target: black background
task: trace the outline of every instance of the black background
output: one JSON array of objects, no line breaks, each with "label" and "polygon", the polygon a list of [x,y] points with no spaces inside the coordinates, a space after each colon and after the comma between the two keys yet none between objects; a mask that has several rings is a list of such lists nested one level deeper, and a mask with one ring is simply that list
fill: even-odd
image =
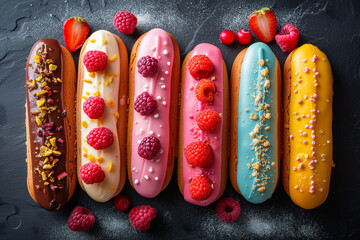
[{"label": "black background", "polygon": [[[0,0],[0,239],[101,239],[160,238],[166,239],[275,238],[304,238],[309,239],[318,238],[360,238],[360,164],[359,160],[360,148],[360,57],[360,6],[359,1],[278,1],[274,0],[250,1],[187,1],[183,0],[171,1],[152,1],[68,0],[18,1]],[[42,209],[31,199],[26,187],[25,108],[25,65],[28,54],[33,44],[40,38],[55,38],[63,45],[62,25],[64,20],[73,16],[80,16],[86,19],[92,32],[101,29],[105,29],[117,34],[125,41],[129,54],[136,39],[143,33],[156,27],[160,27],[173,34],[179,43],[182,58],[199,43],[208,42],[220,47],[229,72],[236,55],[245,47],[236,43],[230,46],[221,45],[218,39],[221,30],[230,29],[235,32],[242,28],[248,28],[247,17],[254,11],[264,7],[272,7],[277,17],[279,30],[286,22],[295,25],[300,31],[299,45],[309,43],[316,45],[326,53],[331,63],[334,78],[333,135],[335,168],[333,168],[330,191],[327,201],[315,210],[303,210],[292,203],[280,184],[271,199],[260,205],[250,204],[234,191],[229,181],[224,196],[233,197],[241,203],[242,211],[238,221],[234,223],[224,223],[219,220],[214,210],[215,204],[205,207],[194,206],[184,201],[177,187],[175,174],[167,189],[154,199],[143,198],[134,191],[128,182],[122,192],[129,197],[133,206],[145,204],[149,204],[157,209],[159,215],[153,222],[150,230],[141,232],[132,228],[126,213],[119,212],[114,209],[112,201],[105,203],[97,203],[87,196],[78,185],[73,198],[61,212],[48,212]],[[77,205],[82,205],[91,210],[96,217],[96,223],[93,229],[86,232],[71,232],[65,223],[71,211]],[[137,29],[133,35],[127,36],[119,33],[112,24],[116,11],[130,11],[138,17]],[[269,45],[279,59],[282,67],[287,56],[274,41]],[[72,54],[77,64],[79,51]],[[252,42],[258,41],[254,36]]]}]

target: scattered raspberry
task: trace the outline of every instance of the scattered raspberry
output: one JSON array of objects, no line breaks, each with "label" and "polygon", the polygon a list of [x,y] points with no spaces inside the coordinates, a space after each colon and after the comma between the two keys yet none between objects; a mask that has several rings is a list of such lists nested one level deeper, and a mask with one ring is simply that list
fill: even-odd
[{"label": "scattered raspberry", "polygon": [[224,198],[219,201],[216,206],[215,210],[218,216],[222,221],[227,222],[233,222],[237,220],[240,214],[241,208],[240,209],[240,204],[235,200],[233,198],[227,197],[229,198]]},{"label": "scattered raspberry", "polygon": [[202,176],[198,176],[198,177],[193,178],[191,182],[189,187],[189,191],[191,196],[194,200],[200,201],[208,199],[212,192],[213,188],[211,183],[207,177]]},{"label": "scattered raspberry", "polygon": [[92,212],[90,211],[86,208],[79,206],[78,206],[73,209],[67,221],[67,224],[71,231],[84,231],[89,229],[92,228],[95,222],[95,218]]},{"label": "scattered raspberry", "polygon": [[215,85],[213,82],[213,81],[206,79],[202,79],[201,81],[196,84],[195,91],[196,98],[200,101],[204,103],[211,103],[213,100],[213,94],[215,91]]},{"label": "scattered raspberry", "polygon": [[156,108],[157,104],[156,100],[154,100],[152,96],[147,92],[143,92],[137,97],[134,103],[134,109],[139,113],[142,115],[148,115],[152,113]]},{"label": "scattered raspberry", "polygon": [[185,158],[186,158],[189,165],[196,167],[201,167],[201,168],[209,166],[213,161],[213,152],[210,146],[202,141],[197,141],[199,142],[193,142],[188,145],[185,150]]},{"label": "scattered raspberry", "polygon": [[144,138],[143,138],[138,148],[138,153],[140,157],[150,160],[156,157],[156,155],[159,151],[161,147],[159,139],[153,136],[148,136]]},{"label": "scattered raspberry", "polygon": [[298,42],[299,36],[299,31],[297,28],[290,24],[285,24],[278,33],[275,37],[275,39],[277,43],[284,53],[285,52],[289,52],[295,48]]},{"label": "scattered raspberry", "polygon": [[144,56],[140,58],[137,63],[138,71],[143,77],[150,77],[154,75],[158,70],[158,61],[156,58],[149,56]]},{"label": "scattered raspberry", "polygon": [[197,79],[206,78],[210,76],[213,71],[213,64],[211,60],[205,55],[194,55],[190,60],[188,66],[189,73],[195,78]]},{"label": "scattered raspberry", "polygon": [[213,132],[217,130],[220,126],[220,118],[219,114],[215,111],[211,109],[207,109],[202,111],[197,115],[196,120],[199,128],[203,131]]},{"label": "scattered raspberry", "polygon": [[134,31],[135,27],[137,23],[137,18],[133,14],[129,12],[124,11],[122,12],[117,12],[114,18],[114,19],[113,23],[117,30],[122,33],[125,34],[132,34]]},{"label": "scattered raspberry", "polygon": [[95,163],[91,162],[89,162],[80,167],[80,171],[79,169],[81,179],[87,184],[99,183],[103,181],[105,177],[105,173],[99,165]]},{"label": "scattered raspberry", "polygon": [[141,230],[146,230],[150,228],[150,222],[157,217],[157,210],[148,205],[141,205],[143,206],[138,206],[131,209],[129,213],[129,217],[130,221],[134,228]]},{"label": "scattered raspberry", "polygon": [[85,101],[83,105],[83,109],[85,113],[88,117],[92,119],[96,119],[100,118],[103,114],[105,109],[105,101],[100,97],[88,97],[86,101]]},{"label": "scattered raspberry", "polygon": [[235,33],[233,31],[229,30],[225,30],[222,32],[221,33],[219,38],[221,43],[227,45],[228,45],[232,44],[235,40]]},{"label": "scattered raspberry", "polygon": [[116,197],[114,201],[114,207],[119,211],[126,211],[129,207],[130,206],[130,202],[127,196],[121,195],[120,195]]},{"label": "scattered raspberry", "polygon": [[99,127],[101,128],[95,128],[89,132],[89,133],[87,136],[87,143],[92,147],[97,150],[105,149],[109,147],[113,144],[114,139],[113,134],[110,129],[103,127]]},{"label": "scattered raspberry", "polygon": [[106,53],[101,51],[93,50],[87,52],[84,57],[83,62],[88,72],[95,72],[103,70],[106,68],[108,61],[108,57]]}]

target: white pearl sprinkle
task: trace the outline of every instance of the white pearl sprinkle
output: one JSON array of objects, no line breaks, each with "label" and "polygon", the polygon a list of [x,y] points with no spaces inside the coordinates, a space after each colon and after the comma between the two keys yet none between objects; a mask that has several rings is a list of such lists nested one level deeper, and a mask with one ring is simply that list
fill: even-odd
[{"label": "white pearl sprinkle", "polygon": [[165,71],[165,74],[168,75],[170,73],[167,71]]},{"label": "white pearl sprinkle", "polygon": [[160,179],[157,177],[153,178],[157,181]]},{"label": "white pearl sprinkle", "polygon": [[159,78],[161,79],[159,80],[164,81],[164,78],[162,77]]},{"label": "white pearl sprinkle", "polygon": [[167,87],[165,85],[161,85],[161,89],[162,87],[163,89]]},{"label": "white pearl sprinkle", "polygon": [[162,135],[158,134],[157,137],[160,137]]},{"label": "white pearl sprinkle", "polygon": [[134,184],[137,184],[135,185],[139,184],[139,180],[137,179],[135,179]]},{"label": "white pearl sprinkle", "polygon": [[132,172],[133,170],[135,173],[136,168],[132,168]]},{"label": "white pearl sprinkle", "polygon": [[163,101],[162,104],[165,105],[166,105],[166,101]]},{"label": "white pearl sprinkle", "polygon": [[155,118],[159,118],[159,114],[155,114],[154,117]]},{"label": "white pearl sprinkle", "polygon": [[144,175],[144,178],[148,180],[149,178],[149,176],[148,175]]},{"label": "white pearl sprinkle", "polygon": [[164,50],[163,53],[164,55],[168,55],[168,51],[166,50]]},{"label": "white pearl sprinkle", "polygon": [[172,64],[169,62],[167,62],[167,65],[170,66]]},{"label": "white pearl sprinkle", "polygon": [[157,96],[157,100],[161,100],[161,96]]},{"label": "white pearl sprinkle", "polygon": [[166,45],[167,45],[167,41],[164,41],[163,44]]},{"label": "white pearl sprinkle", "polygon": [[152,131],[150,131],[149,134],[152,135],[155,133]]},{"label": "white pearl sprinkle", "polygon": [[161,128],[164,126],[162,125],[158,126]]},{"label": "white pearl sprinkle", "polygon": [[159,153],[162,154],[163,153],[163,149],[160,149]]},{"label": "white pearl sprinkle", "polygon": [[141,140],[138,140],[137,143],[140,144],[141,142]]},{"label": "white pearl sprinkle", "polygon": [[151,166],[148,171],[151,173],[153,172],[153,168]]},{"label": "white pearl sprinkle", "polygon": [[153,45],[151,48],[152,51],[155,51],[156,49],[155,45],[154,47]]}]

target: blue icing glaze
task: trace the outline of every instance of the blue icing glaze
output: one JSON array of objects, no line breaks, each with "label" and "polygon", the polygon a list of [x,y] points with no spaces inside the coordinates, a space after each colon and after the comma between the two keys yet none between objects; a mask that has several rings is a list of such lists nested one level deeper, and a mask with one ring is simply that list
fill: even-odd
[{"label": "blue icing glaze", "polygon": [[[237,183],[241,193],[250,203],[262,203],[271,197],[275,189],[278,177],[278,163],[279,154],[277,148],[279,141],[277,134],[278,128],[278,111],[277,107],[278,103],[277,94],[279,94],[277,85],[278,63],[275,56],[271,50],[266,44],[260,42],[251,45],[247,50],[241,68],[241,77],[239,93],[239,105],[238,112],[239,116],[238,125],[238,154],[237,177]],[[267,67],[269,71],[268,76],[271,85],[267,88],[264,86],[266,78],[261,75],[261,71]],[[257,125],[260,131],[252,137],[249,135],[255,131]],[[260,59],[264,60],[264,65],[260,66],[258,62]],[[250,118],[252,113],[256,115],[256,121]],[[265,118],[265,113],[270,113],[271,117]],[[264,122],[259,118],[264,117]],[[256,97],[259,101],[256,105]],[[264,108],[259,107],[262,103]],[[266,104],[270,105],[265,109]],[[258,174],[256,177],[251,174]],[[266,130],[267,126],[271,128]],[[260,138],[261,134],[264,137]],[[269,141],[270,146],[267,145]]]}]

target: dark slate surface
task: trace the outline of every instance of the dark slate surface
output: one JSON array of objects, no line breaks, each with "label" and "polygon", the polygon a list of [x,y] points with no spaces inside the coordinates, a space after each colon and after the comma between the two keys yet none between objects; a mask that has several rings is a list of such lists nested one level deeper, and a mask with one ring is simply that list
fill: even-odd
[{"label": "dark slate surface", "polygon": [[[280,1],[272,0],[250,1],[190,1],[182,0],[157,2],[133,0],[129,1],[92,0],[72,1],[57,0],[29,1],[12,1],[0,0],[0,209],[0,239],[145,239],[161,239],[280,238],[300,238],[304,239],[321,238],[360,238],[360,172],[360,93],[360,60],[359,56],[360,44],[360,1]],[[228,28],[236,31],[241,28],[248,28],[247,18],[250,13],[268,5],[275,11],[279,27],[288,22],[297,26],[301,33],[300,44],[311,43],[316,45],[327,54],[332,66],[334,78],[334,160],[337,166],[333,169],[330,193],[328,199],[321,207],[309,211],[303,210],[293,204],[280,184],[272,199],[261,205],[253,205],[247,202],[228,185],[224,195],[232,197],[240,202],[242,209],[241,217],[234,223],[223,223],[217,217],[213,205],[204,208],[191,205],[184,201],[177,187],[175,175],[166,190],[154,199],[146,199],[137,194],[127,182],[123,193],[130,197],[132,205],[149,204],[158,209],[158,218],[153,221],[151,230],[142,232],[133,229],[125,213],[117,212],[113,207],[112,202],[98,203],[89,198],[78,186],[73,198],[61,212],[48,212],[38,207],[29,196],[26,185],[25,140],[25,73],[24,69],[27,56],[32,46],[38,39],[46,37],[55,38],[63,45],[62,24],[65,19],[74,16],[82,16],[88,21],[92,32],[102,28],[118,34],[125,42],[129,52],[138,36],[155,27],[163,28],[173,34],[179,43],[182,59],[197,43],[208,42],[214,44],[221,49],[228,69],[231,69],[233,59],[244,47],[237,44],[226,46],[219,43],[218,37],[221,31]],[[71,232],[65,224],[71,210],[77,205],[81,205],[90,209],[95,215],[97,220],[94,228],[86,232]],[[126,10],[134,13],[138,18],[137,32],[129,37],[119,34],[112,24],[114,13]],[[282,66],[287,56],[273,41],[270,46],[277,56]],[[73,54],[76,63],[78,59],[78,52]]]}]

